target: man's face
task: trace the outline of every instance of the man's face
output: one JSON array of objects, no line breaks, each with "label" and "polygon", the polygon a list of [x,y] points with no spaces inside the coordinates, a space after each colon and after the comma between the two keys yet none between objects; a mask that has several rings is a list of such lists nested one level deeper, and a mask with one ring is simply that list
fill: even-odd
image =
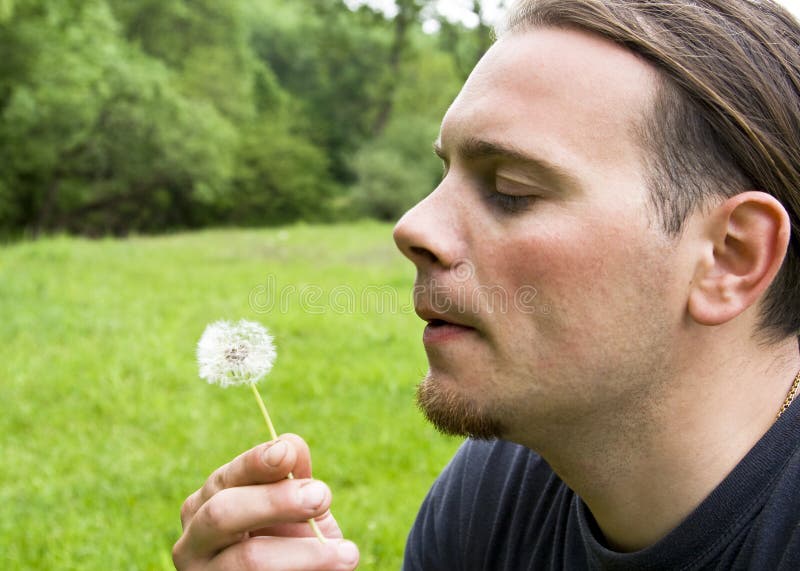
[{"label": "man's face", "polygon": [[674,357],[670,340],[684,324],[686,291],[692,270],[677,241],[668,240],[650,213],[644,168],[645,153],[635,135],[654,93],[653,70],[632,54],[604,40],[576,31],[540,29],[509,35],[497,42],[479,63],[443,120],[438,148],[447,169],[441,184],[397,223],[395,241],[417,267],[416,309],[429,323],[423,338],[431,370],[419,388],[419,402],[431,420],[445,431],[486,437],[501,436],[519,441],[536,441],[549,431],[627,414],[647,398]]}]

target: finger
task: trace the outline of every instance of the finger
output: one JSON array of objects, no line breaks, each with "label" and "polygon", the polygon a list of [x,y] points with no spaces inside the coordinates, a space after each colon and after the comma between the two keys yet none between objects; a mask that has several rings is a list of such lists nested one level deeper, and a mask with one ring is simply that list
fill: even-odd
[{"label": "finger", "polygon": [[[316,537],[310,525],[306,522],[300,523],[297,522],[291,523],[278,524],[261,528],[250,532],[251,537],[260,535],[267,536],[294,537]],[[315,518],[317,524],[323,536],[328,539],[339,539],[343,537],[342,532],[330,509],[322,515]]]},{"label": "finger", "polygon": [[202,487],[187,498],[181,509],[181,520],[184,529],[200,508],[212,497],[219,492],[227,488],[279,481],[285,478],[290,473],[296,459],[294,447],[279,439],[255,447],[238,456],[228,463],[220,467],[211,474]]},{"label": "finger", "polygon": [[286,478],[291,471],[296,471],[298,477],[310,477],[311,469],[310,452],[304,441],[298,435],[286,434],[276,440],[257,446],[238,456],[233,460],[214,471],[201,488],[186,499],[181,510],[181,519],[184,530],[189,521],[205,502],[220,491],[227,488],[280,481]]},{"label": "finger", "polygon": [[327,486],[321,482],[313,480],[286,480],[273,484],[230,488],[220,491],[201,507],[190,522],[185,535],[188,549],[199,556],[211,555],[228,546],[238,542],[251,530],[293,522],[301,522],[324,514],[330,506],[331,494]]},{"label": "finger", "polygon": [[285,441],[294,449],[295,457],[294,464],[291,471],[296,478],[312,478],[312,469],[311,454],[308,445],[303,438],[295,434],[287,433],[282,435],[278,438]]},{"label": "finger", "polygon": [[302,538],[254,537],[230,547],[215,557],[207,567],[208,571],[220,571],[234,569],[245,571],[257,570],[262,571],[296,571],[305,570],[346,571],[354,569],[358,565],[359,555],[358,548],[351,541],[337,540],[323,544],[313,538]]}]

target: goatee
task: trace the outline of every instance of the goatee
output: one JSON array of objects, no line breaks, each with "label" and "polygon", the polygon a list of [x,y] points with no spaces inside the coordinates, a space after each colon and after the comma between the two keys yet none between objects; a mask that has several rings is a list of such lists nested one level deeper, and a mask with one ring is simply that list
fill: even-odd
[{"label": "goatee", "polygon": [[502,423],[486,411],[482,409],[480,405],[453,391],[445,388],[438,382],[432,374],[428,373],[427,377],[417,386],[416,399],[417,405],[429,421],[433,424],[436,429],[444,434],[458,436],[465,436],[482,440],[491,440],[501,438],[506,431]]}]

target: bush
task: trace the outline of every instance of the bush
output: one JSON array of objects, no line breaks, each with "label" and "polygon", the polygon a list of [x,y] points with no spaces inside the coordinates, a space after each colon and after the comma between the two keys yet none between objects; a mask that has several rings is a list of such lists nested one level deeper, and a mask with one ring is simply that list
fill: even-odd
[{"label": "bush", "polygon": [[352,190],[351,198],[354,209],[359,214],[385,220],[395,220],[433,189],[441,175],[441,166],[431,149],[432,142],[436,136],[437,126],[431,121],[414,117],[398,117],[390,123],[386,130],[376,141],[363,147],[354,158],[354,168],[359,180]]},{"label": "bush", "polygon": [[293,134],[284,120],[276,118],[272,120],[261,120],[259,124],[243,131],[239,142],[235,174],[229,192],[221,201],[228,221],[241,225],[277,224],[298,220],[312,221],[325,219],[329,209],[329,202],[336,189],[328,172],[329,162],[324,152],[305,138]]}]

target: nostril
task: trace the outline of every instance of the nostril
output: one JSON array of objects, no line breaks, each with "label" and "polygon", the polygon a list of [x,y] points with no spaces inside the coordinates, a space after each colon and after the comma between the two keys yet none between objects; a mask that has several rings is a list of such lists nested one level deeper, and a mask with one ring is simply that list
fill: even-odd
[{"label": "nostril", "polygon": [[413,255],[424,258],[428,261],[432,262],[436,262],[437,260],[436,256],[432,252],[426,248],[417,246],[413,246],[409,248],[409,249]]}]

